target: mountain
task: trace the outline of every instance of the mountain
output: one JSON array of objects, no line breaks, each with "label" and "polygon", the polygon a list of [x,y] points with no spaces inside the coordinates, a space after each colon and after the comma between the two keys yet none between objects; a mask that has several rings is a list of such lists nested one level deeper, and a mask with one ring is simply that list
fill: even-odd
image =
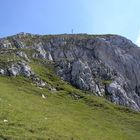
[{"label": "mountain", "polygon": [[[43,36],[22,33],[17,35],[1,39],[0,42],[1,56],[2,62],[0,71],[2,75],[11,75],[15,76],[21,74],[27,77],[34,78],[34,81],[38,79],[38,84],[45,84],[41,79],[39,80],[35,75],[34,71],[32,71],[30,67],[30,63],[31,59],[41,59],[48,62],[45,63],[53,63],[55,66],[56,73],[65,81],[82,90],[87,91],[98,96],[102,96],[114,103],[117,104],[129,107],[135,110],[140,111],[140,63],[140,48],[138,47],[129,40],[123,37],[115,35],[101,35],[101,36],[81,34],[82,35],[65,35]],[[6,58],[8,62],[4,62]]]},{"label": "mountain", "polygon": [[76,34],[66,35],[68,34],[58,35],[35,35],[27,33],[21,33],[16,35],[3,38],[0,39],[0,106],[0,139],[45,139],[52,140],[57,139],[86,140],[84,139],[95,140],[115,140],[122,139],[129,140],[133,139],[138,140],[140,136],[139,132],[140,130],[140,80],[140,69],[140,48],[124,37],[116,35],[98,35]]}]

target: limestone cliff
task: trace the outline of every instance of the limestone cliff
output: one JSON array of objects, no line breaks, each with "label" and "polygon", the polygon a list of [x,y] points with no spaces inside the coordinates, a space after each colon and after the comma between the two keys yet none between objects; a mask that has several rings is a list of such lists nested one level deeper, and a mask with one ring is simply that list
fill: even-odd
[{"label": "limestone cliff", "polygon": [[[140,111],[140,54],[140,48],[138,47],[129,40],[121,36],[115,35],[89,35],[85,34],[71,35],[63,34],[65,35],[47,35],[45,36],[28,34],[24,33],[21,33],[13,36],[0,39],[0,61],[1,59],[0,68],[0,74],[3,75],[15,76],[21,74],[27,77],[37,77],[33,71],[30,68],[29,64],[32,59],[41,59],[51,63],[55,64],[56,73],[64,80],[70,83],[74,86],[82,90],[87,91],[98,96],[102,96],[114,103],[129,107],[135,110]],[[39,82],[43,82],[40,78]],[[39,79],[37,78],[31,78],[34,79]]]}]

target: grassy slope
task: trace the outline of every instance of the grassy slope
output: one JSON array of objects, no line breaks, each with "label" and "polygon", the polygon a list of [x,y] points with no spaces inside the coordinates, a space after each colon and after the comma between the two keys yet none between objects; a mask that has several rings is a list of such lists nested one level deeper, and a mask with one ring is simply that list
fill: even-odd
[{"label": "grassy slope", "polygon": [[[59,90],[57,93],[52,93],[46,89],[41,89],[32,84],[30,81],[22,77],[14,78],[0,77],[0,138],[11,139],[29,139],[70,140],[139,140],[140,136],[140,114],[118,106],[115,106],[104,99],[89,95],[85,95],[80,91],[72,87],[66,83],[62,81],[57,77],[53,75],[52,69],[53,68],[49,66],[45,67],[39,64],[31,63],[31,65],[35,72],[41,75],[44,80],[48,81],[53,85]],[[80,95],[81,99],[77,100],[72,99],[69,95],[73,93]],[[46,99],[41,98],[41,94],[47,95]],[[8,122],[4,122],[4,120],[8,120]]]}]

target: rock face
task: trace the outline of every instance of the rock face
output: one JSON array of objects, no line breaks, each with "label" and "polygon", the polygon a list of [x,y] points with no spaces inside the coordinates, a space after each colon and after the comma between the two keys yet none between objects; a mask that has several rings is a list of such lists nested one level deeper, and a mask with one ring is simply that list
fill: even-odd
[{"label": "rock face", "polygon": [[[47,60],[55,63],[56,69],[56,73],[64,80],[70,83],[78,88],[82,90],[88,91],[98,96],[103,96],[112,102],[118,104],[129,107],[135,110],[140,111],[140,54],[140,48],[138,47],[129,40],[121,36],[115,35],[101,35],[99,36],[82,34],[76,35],[66,35],[44,36],[34,35],[22,33],[8,38],[0,39],[0,50],[7,49],[21,49],[16,55],[18,55],[28,62],[33,58],[38,58],[43,60]],[[23,64],[15,64],[17,65],[12,65],[12,67],[8,69],[9,73],[13,75],[21,74],[25,75],[29,77],[32,75],[30,69],[27,65]],[[33,53],[30,56],[21,50],[23,49],[26,50],[31,49]],[[2,74],[6,73],[1,67],[0,72]]]},{"label": "rock face", "polygon": [[7,71],[10,76],[13,76],[22,75],[26,77],[29,77],[34,74],[31,70],[31,69],[27,64],[22,62],[23,63],[13,63]]}]

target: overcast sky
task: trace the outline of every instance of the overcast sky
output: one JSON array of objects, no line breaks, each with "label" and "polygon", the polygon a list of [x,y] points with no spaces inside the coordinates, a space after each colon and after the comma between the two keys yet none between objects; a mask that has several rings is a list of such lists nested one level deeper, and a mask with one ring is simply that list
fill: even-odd
[{"label": "overcast sky", "polygon": [[71,33],[72,28],[76,34],[77,33],[101,34],[118,34],[126,37],[130,39],[134,42],[140,43],[140,0],[0,0],[0,37],[15,34],[21,32],[26,32],[40,34],[54,34]]}]

